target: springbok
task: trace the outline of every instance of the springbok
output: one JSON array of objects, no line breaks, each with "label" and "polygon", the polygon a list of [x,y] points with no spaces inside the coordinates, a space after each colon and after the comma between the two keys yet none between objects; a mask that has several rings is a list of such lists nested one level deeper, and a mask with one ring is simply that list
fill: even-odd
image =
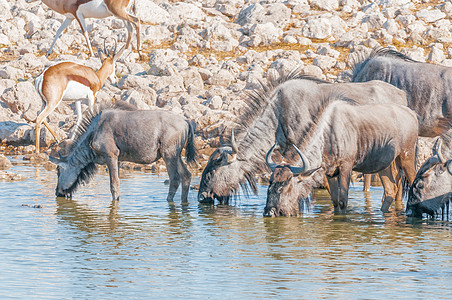
[{"label": "springbok", "polygon": [[92,68],[72,62],[62,62],[52,66],[43,71],[35,80],[35,86],[45,104],[45,108],[40,112],[36,119],[36,152],[40,153],[40,132],[42,122],[58,142],[58,138],[45,120],[50,113],[54,111],[59,104],[64,100],[75,101],[77,114],[77,122],[72,134],[72,140],[82,119],[81,104],[81,99],[88,99],[89,108],[92,113],[96,94],[102,87],[108,77],[113,83],[116,81],[115,70],[115,62],[122,54],[125,49],[125,46],[116,54],[116,43],[113,52],[107,51],[104,44],[104,51],[98,50],[99,57],[101,61],[102,65],[98,71],[94,71]]},{"label": "springbok", "polygon": [[[42,2],[55,11],[66,16],[66,18],[56,33],[55,37],[46,55],[48,57],[51,53],[55,43],[65,29],[76,19],[80,26],[84,37],[85,37],[91,56],[95,56],[94,55],[89,38],[85,21],[85,18],[105,18],[111,16],[115,16],[121,19],[125,22],[128,31],[128,35],[126,45],[126,49],[128,49],[131,43],[133,29],[131,23],[135,26],[137,33],[137,51],[141,59],[141,54],[140,23],[140,19],[134,16],[129,13],[130,8],[134,2],[130,0],[42,0]],[[25,0],[29,3],[36,1],[37,0]]]}]

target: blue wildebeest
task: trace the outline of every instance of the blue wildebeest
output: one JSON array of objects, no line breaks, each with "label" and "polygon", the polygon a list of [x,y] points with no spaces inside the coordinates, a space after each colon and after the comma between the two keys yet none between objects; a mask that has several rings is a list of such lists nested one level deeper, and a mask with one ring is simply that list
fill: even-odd
[{"label": "blue wildebeest", "polygon": [[265,155],[269,149],[276,141],[284,151],[284,156],[295,157],[290,144],[301,145],[306,133],[313,123],[323,106],[323,102],[332,100],[323,96],[326,93],[335,90],[360,103],[398,103],[406,106],[406,97],[404,92],[386,83],[379,81],[375,81],[364,83],[347,83],[333,84],[300,76],[296,71],[278,79],[272,78],[257,91],[250,95],[247,112],[237,121],[237,129],[242,131],[242,137],[238,142],[231,138],[232,147],[223,147],[213,152],[202,174],[198,196],[200,202],[212,202],[216,199],[223,203],[227,203],[230,197],[236,193],[239,185],[246,188],[248,183],[254,193],[258,192],[253,178],[256,173],[266,171]]},{"label": "blue wildebeest", "polygon": [[297,206],[299,199],[308,197],[312,188],[322,183],[312,177],[314,172],[327,176],[335,212],[342,213],[346,211],[348,200],[348,192],[352,170],[367,173],[379,173],[384,187],[384,195],[381,210],[387,212],[398,191],[398,182],[393,176],[392,164],[394,160],[397,169],[403,169],[410,184],[413,182],[416,173],[415,166],[416,143],[418,132],[418,124],[417,115],[410,109],[402,105],[388,103],[384,104],[359,105],[339,95],[333,95],[326,96],[336,100],[331,102],[324,102],[325,106],[318,119],[308,132],[301,147],[302,151],[295,147],[302,161],[302,166],[297,168],[285,165],[277,167],[270,159],[275,145],[269,150],[266,156],[267,165],[274,171],[270,182],[264,216],[293,215],[298,213]]},{"label": "blue wildebeest", "polygon": [[408,105],[413,110],[419,115],[420,136],[433,137],[438,135],[437,128],[442,119],[452,119],[452,68],[428,63],[418,62],[396,51],[386,48],[374,48],[368,57],[361,59],[354,64],[351,80],[354,82],[363,82],[373,80],[379,80],[387,82],[406,92]]},{"label": "blue wildebeest", "polygon": [[69,151],[69,155],[58,159],[50,157],[51,161],[58,165],[58,183],[56,189],[57,197],[70,196],[81,184],[90,180],[96,172],[96,164],[106,164],[108,168],[110,177],[110,189],[114,200],[119,199],[119,161],[126,161],[143,164],[149,164],[161,158],[165,161],[170,182],[167,200],[172,201],[179,186],[182,181],[182,201],[187,201],[191,174],[186,167],[181,158],[181,153],[184,147],[188,163],[194,162],[196,155],[196,150],[194,146],[194,130],[189,121],[182,117],[169,111],[161,110],[148,111],[140,110],[122,101],[117,101],[114,106],[102,109],[98,114],[89,114],[84,119],[76,138]]},{"label": "blue wildebeest", "polygon": [[443,219],[445,214],[449,215],[449,206],[452,201],[452,148],[447,151],[442,151],[441,147],[442,143],[441,137],[436,142],[433,148],[433,156],[424,163],[419,170],[409,191],[406,212],[407,216],[422,218],[423,212],[433,217],[438,215],[441,210]]}]

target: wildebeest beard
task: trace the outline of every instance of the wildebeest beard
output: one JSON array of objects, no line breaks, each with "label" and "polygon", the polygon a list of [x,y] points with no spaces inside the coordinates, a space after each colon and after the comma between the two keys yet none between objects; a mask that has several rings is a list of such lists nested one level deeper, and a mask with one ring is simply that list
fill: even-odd
[{"label": "wildebeest beard", "polygon": [[[74,182],[68,189],[64,190],[63,189],[63,194],[57,194],[57,197],[61,197],[70,196],[76,191],[79,186],[83,184],[87,184],[94,176],[97,170],[97,168],[94,162],[91,162],[81,169],[78,175],[76,180]],[[60,175],[60,167],[57,168],[58,178]]]}]

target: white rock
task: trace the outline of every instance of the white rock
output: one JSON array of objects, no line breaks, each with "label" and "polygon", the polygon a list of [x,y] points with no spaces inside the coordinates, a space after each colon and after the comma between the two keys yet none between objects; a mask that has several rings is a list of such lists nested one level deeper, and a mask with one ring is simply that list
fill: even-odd
[{"label": "white rock", "polygon": [[309,20],[303,28],[303,35],[309,38],[322,39],[324,39],[330,36],[332,32],[332,25],[329,19],[325,18],[315,18],[317,19],[313,19]]},{"label": "white rock", "polygon": [[331,57],[322,55],[318,55],[314,60],[313,63],[316,67],[317,66],[323,70],[327,70],[330,69],[336,65],[337,60]]},{"label": "white rock", "polygon": [[400,29],[398,23],[393,19],[388,19],[383,25],[383,27],[388,33],[393,35],[397,33],[399,30]]},{"label": "white rock", "polygon": [[207,103],[206,103],[209,108],[215,110],[221,109],[222,105],[223,105],[223,101],[221,97],[217,95],[215,95],[207,100]]},{"label": "white rock", "polygon": [[428,23],[435,22],[441,19],[446,17],[446,14],[440,10],[438,9],[434,9],[430,10],[428,9],[424,9],[422,10],[421,10],[416,13],[416,17],[423,20]]},{"label": "white rock", "polygon": [[193,20],[200,21],[205,19],[206,15],[200,8],[193,4],[189,3],[181,2],[177,2],[168,9],[169,15],[170,13],[171,20],[179,24],[184,22],[188,20]]},{"label": "white rock", "polygon": [[11,79],[16,80],[21,79],[25,77],[25,73],[23,70],[7,65],[1,68],[0,69],[0,78],[7,79]]},{"label": "white rock", "polygon": [[217,73],[213,74],[208,80],[208,83],[212,85],[217,85],[226,87],[229,86],[234,79],[234,76],[228,71],[224,69],[220,69]]},{"label": "white rock", "polygon": [[28,121],[35,121],[37,114],[41,109],[42,105],[42,100],[40,96],[37,92],[34,86],[31,82],[25,81],[27,82],[20,82],[13,87],[7,90],[1,95],[0,99],[6,103],[11,110],[15,113],[19,113],[23,114],[23,118]]},{"label": "white rock", "polygon": [[264,6],[260,5],[259,3],[255,3],[242,9],[239,14],[238,18],[237,23],[241,25],[250,24],[262,24],[266,23],[271,22],[276,26],[281,28],[289,23],[291,14],[291,10],[282,3],[275,3]]},{"label": "white rock", "polygon": [[165,10],[152,1],[144,0],[135,0],[136,2],[137,17],[143,22],[155,24],[160,24],[168,21],[171,15]]},{"label": "white rock", "polygon": [[240,1],[224,0],[217,0],[215,3],[214,7],[219,11],[225,15],[229,17],[231,17],[235,16],[239,12],[239,8],[243,6],[244,2],[245,1],[239,0]]},{"label": "white rock", "polygon": [[261,45],[266,46],[275,43],[279,42],[282,36],[283,32],[282,28],[278,28],[272,23],[267,23],[263,24],[256,24],[252,27],[250,32],[251,36],[250,46],[259,46]]},{"label": "white rock", "polygon": [[446,57],[442,49],[437,45],[433,45],[431,48],[428,58],[428,60],[434,63],[441,63],[444,59],[445,61]]},{"label": "white rock", "polygon": [[381,28],[383,24],[387,21],[387,19],[382,13],[378,12],[376,13],[372,13],[367,16],[363,19],[363,23],[365,23],[368,25],[369,29],[377,29]]},{"label": "white rock", "polygon": [[425,62],[425,52],[423,48],[417,47],[415,46],[411,48],[402,48],[400,52],[405,55],[413,59],[414,60],[421,62]]},{"label": "white rock", "polygon": [[10,42],[8,38],[5,34],[1,33],[0,34],[0,45],[5,45],[5,46],[10,44]]},{"label": "white rock", "polygon": [[395,6],[393,7],[401,6],[407,4],[411,2],[410,0],[376,0],[377,4],[382,6],[385,7],[390,7]]},{"label": "white rock", "polygon": [[8,19],[12,18],[11,9],[11,8],[7,0],[0,0],[0,17],[3,19]]},{"label": "white rock", "polygon": [[316,8],[323,10],[331,11],[335,10],[339,8],[339,1],[337,0],[315,0],[311,1],[311,7]]}]

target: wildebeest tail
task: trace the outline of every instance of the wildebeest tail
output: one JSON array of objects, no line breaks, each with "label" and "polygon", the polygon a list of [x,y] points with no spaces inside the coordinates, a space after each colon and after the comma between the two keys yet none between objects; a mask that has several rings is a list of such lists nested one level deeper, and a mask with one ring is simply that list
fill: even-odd
[{"label": "wildebeest tail", "polygon": [[193,126],[190,121],[186,120],[189,128],[188,136],[185,148],[185,155],[188,163],[191,164],[196,163],[197,151],[194,144],[194,130]]}]

